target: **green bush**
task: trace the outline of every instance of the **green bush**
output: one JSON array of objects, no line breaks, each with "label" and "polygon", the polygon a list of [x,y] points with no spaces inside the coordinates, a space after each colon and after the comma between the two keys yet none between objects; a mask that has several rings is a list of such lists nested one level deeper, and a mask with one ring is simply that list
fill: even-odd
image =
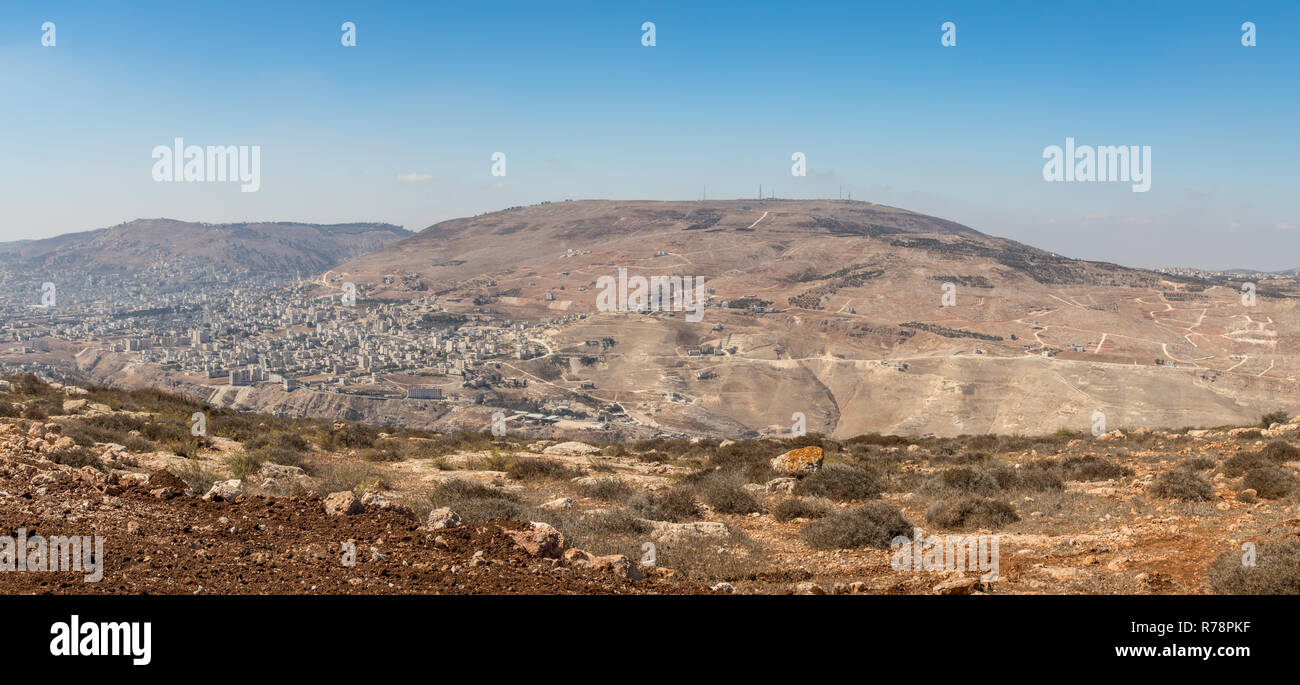
[{"label": "green bush", "polygon": [[226,455],[225,460],[226,465],[230,470],[234,478],[241,479],[258,472],[262,466],[262,462],[255,454],[245,451],[239,451]]}]

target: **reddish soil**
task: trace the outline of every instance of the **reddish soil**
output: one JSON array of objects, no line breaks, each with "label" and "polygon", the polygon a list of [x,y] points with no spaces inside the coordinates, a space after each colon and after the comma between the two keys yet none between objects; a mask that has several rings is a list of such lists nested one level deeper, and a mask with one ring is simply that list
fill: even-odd
[{"label": "reddish soil", "polygon": [[[100,492],[80,472],[32,456],[0,456],[0,535],[15,536],[20,528],[28,535],[104,536],[104,574],[101,582],[84,583],[82,572],[0,572],[0,593],[123,594],[648,594],[708,592],[705,588],[675,581],[665,569],[648,569],[645,580],[631,581],[608,572],[567,566],[562,562],[530,556],[501,531],[528,525],[514,521],[492,521],[449,530],[426,531],[410,513],[380,510],[347,516],[328,516],[317,497],[250,497],[230,504],[182,494],[167,500],[151,493],[164,486],[156,482],[126,485],[119,495]],[[34,485],[33,478],[61,470],[72,477],[55,483]],[[343,565],[344,543],[355,543],[355,566]],[[477,550],[485,563],[471,564]]]}]

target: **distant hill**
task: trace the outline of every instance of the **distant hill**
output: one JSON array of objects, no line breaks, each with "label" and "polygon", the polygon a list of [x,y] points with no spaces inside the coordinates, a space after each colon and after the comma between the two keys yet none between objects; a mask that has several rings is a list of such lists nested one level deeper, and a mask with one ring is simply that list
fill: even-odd
[{"label": "distant hill", "polygon": [[[807,416],[807,430],[843,437],[871,431],[906,434],[1029,433],[1091,429],[1102,414],[1108,427],[1245,424],[1278,407],[1296,408],[1300,362],[1299,287],[1291,280],[1270,280],[1253,303],[1244,303],[1239,281],[1198,274],[1182,275],[1069,258],[931,216],[865,202],[830,200],[736,200],[699,202],[587,201],[547,203],[443,222],[331,270],[321,284],[323,293],[349,280],[377,301],[429,298],[448,312],[556,322],[538,340],[548,351],[545,361],[504,364],[502,373],[531,373],[530,393],[550,393],[555,401],[589,396],[607,405],[617,402],[638,422],[685,434],[735,435],[747,430],[788,431],[794,414]],[[598,278],[616,275],[621,266],[632,276],[703,276],[711,300],[700,324],[676,312],[598,311]],[[599,349],[588,342],[607,338],[617,344]]]},{"label": "distant hill", "polygon": [[31,267],[80,270],[86,273],[110,273],[134,271],[161,261],[184,261],[227,271],[243,272],[312,273],[327,269],[411,235],[409,231],[391,224],[365,223],[324,225],[292,222],[273,222],[214,224],[161,219],[139,219],[111,227],[41,239],[0,245],[0,253]]}]

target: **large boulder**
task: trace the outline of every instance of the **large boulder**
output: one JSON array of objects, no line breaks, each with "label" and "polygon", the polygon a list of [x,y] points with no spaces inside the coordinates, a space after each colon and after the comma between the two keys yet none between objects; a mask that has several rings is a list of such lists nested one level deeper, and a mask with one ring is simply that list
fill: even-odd
[{"label": "large boulder", "polygon": [[459,515],[449,507],[442,507],[431,510],[426,520],[425,527],[433,530],[437,530],[461,527],[464,523]]},{"label": "large boulder", "polygon": [[324,500],[325,512],[329,515],[350,515],[362,513],[365,509],[361,500],[351,491],[341,491],[329,494]]},{"label": "large boulder", "polygon": [[214,483],[208,492],[204,494],[203,499],[211,501],[216,500],[228,502],[234,502],[237,498],[243,494],[243,482],[237,478],[232,480],[220,481]]},{"label": "large boulder", "polygon": [[608,570],[618,577],[634,581],[644,579],[644,575],[639,567],[626,556],[619,554],[611,554],[613,555],[597,556],[592,558],[591,565],[594,570]]},{"label": "large boulder", "polygon": [[549,524],[542,522],[530,522],[525,530],[511,530],[503,529],[506,535],[510,537],[522,548],[531,555],[549,558],[560,558],[564,551],[564,538],[562,534]]},{"label": "large boulder", "polygon": [[815,445],[791,450],[771,460],[770,465],[777,472],[791,476],[797,476],[809,474],[818,470],[823,462],[823,449]]}]

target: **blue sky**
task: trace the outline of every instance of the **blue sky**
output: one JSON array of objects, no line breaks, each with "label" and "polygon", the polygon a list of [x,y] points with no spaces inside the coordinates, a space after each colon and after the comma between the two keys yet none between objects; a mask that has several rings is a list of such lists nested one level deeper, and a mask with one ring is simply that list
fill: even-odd
[{"label": "blue sky", "polygon": [[[681,200],[754,196],[760,183],[781,197],[835,197],[839,193],[931,214],[1067,255],[1144,266],[1287,268],[1300,266],[1300,134],[1300,2],[1087,2],[814,3],[698,2],[338,3],[9,3],[0,14],[0,241],[42,237],[152,216],[215,222],[252,220],[389,221],[416,230],[445,219],[547,200],[586,198]],[[1152,146],[1152,190],[1134,194],[1126,183],[1047,183],[1042,179],[1043,149],[1070,136],[1082,144]],[[245,194],[233,183],[156,183],[150,150],[179,136],[197,145],[261,145],[261,190]],[[490,155],[507,153],[507,177],[492,177]],[[944,21],[957,23],[957,46],[939,45]],[[344,21],[357,25],[357,47],[339,44]],[[807,155],[808,176],[792,177],[790,155]],[[1257,24],[1257,46],[1240,45],[1245,20]],[[55,21],[57,46],[40,45],[44,21]],[[640,44],[644,21],[656,23],[656,46]]]}]

